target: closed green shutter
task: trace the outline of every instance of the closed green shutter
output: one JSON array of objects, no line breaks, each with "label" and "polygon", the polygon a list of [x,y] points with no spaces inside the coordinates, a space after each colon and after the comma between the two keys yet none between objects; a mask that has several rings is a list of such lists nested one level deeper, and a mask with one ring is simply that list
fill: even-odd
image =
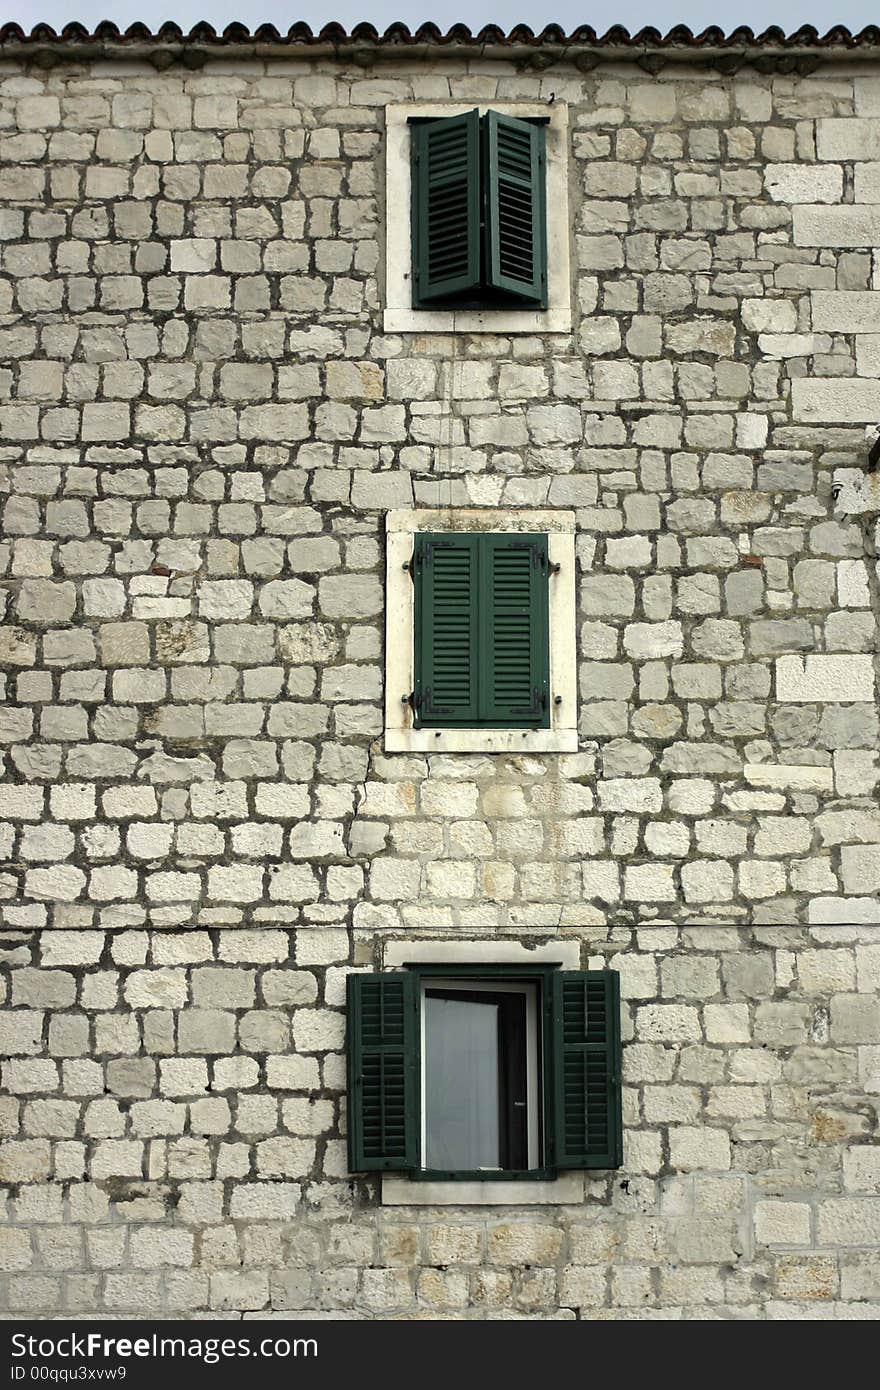
[{"label": "closed green shutter", "polygon": [[548,590],[549,565],[546,535],[494,534],[481,537],[480,634],[480,723],[495,726],[549,727]]},{"label": "closed green shutter", "polygon": [[549,728],[550,724],[549,659],[548,546],[546,535],[496,534],[425,534],[417,535],[412,562],[415,591],[415,678],[414,705],[417,727]]},{"label": "closed green shutter", "polygon": [[622,1164],[622,1132],[620,1075],[620,1031],[619,974],[613,971],[561,972],[551,975],[553,1079],[554,1162],[558,1169],[615,1168]]},{"label": "closed green shutter", "polygon": [[413,575],[415,586],[415,713],[420,724],[431,726],[475,726],[478,722],[478,592],[479,572],[478,535],[423,534],[416,537],[413,559]]},{"label": "closed green shutter", "polygon": [[486,179],[486,282],[489,287],[515,296],[525,302],[547,305],[546,211],[545,206],[545,142],[544,127],[489,111],[485,117]]},{"label": "closed green shutter", "polygon": [[351,1172],[378,1170],[411,1170],[418,1164],[418,997],[416,976],[405,972],[347,976],[348,1156]]},{"label": "closed green shutter", "polygon": [[412,171],[413,303],[417,307],[479,289],[481,277],[480,218],[480,131],[478,110],[456,116],[430,121],[412,126]]}]

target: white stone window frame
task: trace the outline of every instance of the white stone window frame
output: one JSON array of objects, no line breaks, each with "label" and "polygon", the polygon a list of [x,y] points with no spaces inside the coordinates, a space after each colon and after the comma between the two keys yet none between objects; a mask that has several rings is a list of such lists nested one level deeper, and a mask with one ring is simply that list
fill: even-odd
[{"label": "white stone window frame", "polygon": [[[492,509],[421,509],[391,510],[386,515],[386,628],[384,747],[386,753],[425,753],[554,754],[578,751],[575,586],[575,512],[562,510]],[[549,564],[561,567],[549,576],[549,643],[550,727],[545,729],[496,729],[488,728],[414,729],[412,707],[404,698],[414,690],[414,637],[415,589],[408,566],[412,558],[415,536],[423,532],[473,533],[528,532],[548,535]]]},{"label": "white stone window frame", "polygon": [[[578,1205],[584,1202],[586,1174],[582,1171],[562,1171],[553,1179],[498,1181],[415,1180],[401,1176],[382,1176],[382,1206],[430,1207],[445,1206],[481,1206],[514,1207],[552,1205]],[[475,973],[484,965],[532,965],[538,967],[554,965],[562,969],[579,969],[580,953],[577,940],[545,942],[532,947],[516,941],[445,940],[388,940],[383,947],[383,967],[389,971],[424,964],[474,967]]]},{"label": "white stone window frame", "polygon": [[[385,186],[385,302],[383,325],[385,333],[484,333],[517,334],[569,333],[572,327],[568,177],[568,110],[566,102],[458,102],[388,104],[385,108],[386,181]],[[476,109],[482,114],[489,110],[520,119],[540,117],[546,120],[546,178],[548,307],[542,310],[531,307],[484,310],[413,309],[412,304],[412,260],[410,118],[444,118]]]}]

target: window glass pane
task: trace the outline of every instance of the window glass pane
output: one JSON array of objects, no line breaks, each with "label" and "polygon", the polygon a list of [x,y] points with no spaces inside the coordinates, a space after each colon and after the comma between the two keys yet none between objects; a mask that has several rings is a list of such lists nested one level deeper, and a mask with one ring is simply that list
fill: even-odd
[{"label": "window glass pane", "polygon": [[498,1005],[488,1002],[445,998],[425,993],[425,1080],[426,1144],[425,1167],[468,1170],[500,1167],[498,1021]]}]

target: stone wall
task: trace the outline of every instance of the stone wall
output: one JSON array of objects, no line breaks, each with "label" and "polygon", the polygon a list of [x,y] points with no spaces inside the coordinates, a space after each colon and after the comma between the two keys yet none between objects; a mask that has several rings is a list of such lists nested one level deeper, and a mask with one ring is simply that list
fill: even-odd
[{"label": "stone wall", "polygon": [[[678,921],[880,922],[875,700],[876,582],[866,567],[864,526],[832,517],[832,470],[864,462],[863,424],[880,416],[880,356],[872,243],[880,238],[873,145],[880,78],[827,70],[808,78],[685,72],[675,81],[624,69],[588,76],[517,76],[498,63],[411,75],[216,62],[199,74],[122,64],[28,72],[11,64],[2,78],[2,459],[10,493],[3,511],[7,780],[0,790],[9,871],[2,881],[10,927],[306,923],[384,927]],[[574,507],[578,523],[581,752],[557,759],[383,758],[381,743],[384,510],[414,504]],[[575,332],[550,338],[382,334],[383,104],[413,98],[550,99],[569,102]]]},{"label": "stone wall", "polygon": [[[619,969],[624,1003],[624,1168],[588,1175],[583,1204],[557,1207],[382,1208],[378,1179],[348,1179],[339,1123],[343,1108],[343,978],[351,960],[345,940],[287,931],[47,932],[26,936],[4,952],[13,1005],[0,1019],[6,1097],[0,1101],[3,1177],[13,1185],[2,1242],[5,1304],[12,1312],[184,1315],[200,1310],[259,1316],[305,1309],[327,1317],[873,1318],[880,1300],[880,1147],[876,1144],[880,1069],[880,942],[873,927],[592,928],[581,932],[583,963]],[[355,946],[357,960],[378,962],[377,943],[364,935]]]},{"label": "stone wall", "polygon": [[[742,1316],[876,1312],[879,836],[874,520],[834,514],[833,474],[864,466],[864,427],[879,419],[880,60],[804,76],[616,66],[526,74],[500,60],[416,66],[212,60],[200,71],[130,62],[0,67],[0,457],[3,474],[3,668],[0,903],[13,986],[5,1029],[3,1176],[12,1184],[8,1298],[13,1309],[258,1310],[306,1307],[374,1315],[702,1316],[720,1305]],[[626,1170],[590,1181],[584,1208],[396,1212],[344,1173],[341,1002],[345,970],[380,963],[383,940],[409,933],[535,941],[562,934],[622,967],[637,1038],[627,1052]],[[382,746],[385,511],[410,506],[573,508],[577,519],[580,751],[560,756],[388,755]],[[390,335],[383,329],[383,155],[386,102],[551,100],[569,103],[573,332],[569,335]]]}]

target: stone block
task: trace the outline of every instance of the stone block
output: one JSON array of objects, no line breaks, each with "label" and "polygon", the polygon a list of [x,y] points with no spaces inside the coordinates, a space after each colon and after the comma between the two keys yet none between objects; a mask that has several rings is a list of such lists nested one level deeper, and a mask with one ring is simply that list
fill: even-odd
[{"label": "stone block", "polygon": [[814,655],[802,657],[792,655],[779,657],[775,663],[777,700],[788,702],[811,703],[873,701],[875,687],[872,657],[865,655],[827,656]]},{"label": "stone block", "polygon": [[837,333],[866,333],[871,334],[880,332],[880,292],[872,290],[860,291],[815,291],[810,295],[812,323],[814,329]]},{"label": "stone block", "polygon": [[880,158],[880,120],[858,116],[854,117],[822,117],[816,123],[816,137],[819,160],[872,160]]}]

